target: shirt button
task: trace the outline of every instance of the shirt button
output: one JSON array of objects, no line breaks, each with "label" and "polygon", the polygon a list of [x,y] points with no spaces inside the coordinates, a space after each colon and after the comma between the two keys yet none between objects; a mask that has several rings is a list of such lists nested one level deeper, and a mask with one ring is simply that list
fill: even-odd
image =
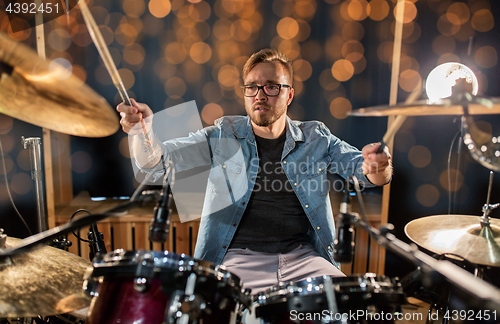
[{"label": "shirt button", "polygon": [[308,208],[310,206],[306,204],[305,207],[306,208]]},{"label": "shirt button", "polygon": [[247,202],[242,202],[242,205],[245,205],[246,203]]},{"label": "shirt button", "polygon": [[318,225],[317,230],[320,230],[320,227]]},{"label": "shirt button", "polygon": [[252,181],[255,179],[252,177],[249,179]]},{"label": "shirt button", "polygon": [[288,162],[284,161],[283,160],[283,164],[286,164]]},{"label": "shirt button", "polygon": [[318,172],[321,172],[322,170],[323,169],[319,168]]},{"label": "shirt button", "polygon": [[233,227],[236,227],[236,224],[233,224]]},{"label": "shirt button", "polygon": [[297,183],[294,183],[294,186],[297,186]]},{"label": "shirt button", "polygon": [[332,248],[329,246],[326,248],[329,250]]},{"label": "shirt button", "polygon": [[223,246],[223,249],[226,249],[226,246]]},{"label": "shirt button", "polygon": [[226,167],[226,165],[221,166],[225,169]]}]

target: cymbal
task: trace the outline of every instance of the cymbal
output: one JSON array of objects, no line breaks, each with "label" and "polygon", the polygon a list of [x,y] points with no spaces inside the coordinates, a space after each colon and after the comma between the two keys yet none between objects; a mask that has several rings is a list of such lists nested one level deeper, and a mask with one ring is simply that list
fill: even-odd
[{"label": "cymbal", "polygon": [[42,59],[29,47],[10,39],[5,33],[0,33],[0,113],[19,119],[28,123],[66,134],[87,137],[102,137],[111,135],[119,129],[118,114],[111,107],[106,100],[86,85],[78,78],[53,61]]},{"label": "cymbal", "polygon": [[[91,266],[90,262],[82,258],[62,250],[47,246],[9,259],[9,264],[2,259],[0,266],[0,317],[26,317],[47,316],[66,313],[90,306],[90,298],[85,295],[82,290],[83,278],[86,268]],[[20,245],[22,240],[8,237],[6,247]]]},{"label": "cymbal", "polygon": [[[459,105],[452,105],[450,101],[446,99],[444,99],[441,104],[429,104],[427,100],[423,100],[415,101],[410,104],[404,104],[404,103],[392,106],[381,105],[354,110],[349,114],[352,116],[363,116],[367,117],[388,116],[396,115],[415,116],[446,115],[463,115],[464,113],[463,107]],[[488,104],[470,103],[468,107],[469,114],[474,115],[500,114],[500,98],[490,98],[484,101],[492,101]]]},{"label": "cymbal", "polygon": [[473,263],[488,266],[500,266],[500,220],[490,218],[490,226],[481,229],[480,216],[457,215],[436,215],[416,219],[408,223],[405,227],[405,232],[408,237],[418,245],[430,251],[440,254],[455,254]]}]

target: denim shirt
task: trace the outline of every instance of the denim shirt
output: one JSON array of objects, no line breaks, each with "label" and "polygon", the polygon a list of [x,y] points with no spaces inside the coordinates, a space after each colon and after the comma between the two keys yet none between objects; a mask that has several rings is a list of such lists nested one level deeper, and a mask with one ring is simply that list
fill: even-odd
[{"label": "denim shirt", "polygon": [[[221,264],[240,222],[253,190],[259,169],[259,159],[251,122],[249,116],[228,116],[216,120],[213,126],[207,127],[186,137],[164,142],[162,148],[165,157],[173,161],[176,171],[182,171],[206,165],[210,167],[203,208],[194,257],[206,260],[216,264]],[[333,257],[333,248],[335,232],[334,218],[328,192],[336,185],[327,179],[327,173],[335,173],[345,178],[354,174],[361,184],[367,187],[373,186],[362,172],[361,166],[364,160],[359,150],[334,136],[323,123],[315,121],[300,122],[290,120],[287,116],[286,138],[281,158],[282,167],[304,210],[311,224],[309,234],[312,245],[322,257],[338,267]],[[189,147],[189,150],[182,150],[183,147]]]}]

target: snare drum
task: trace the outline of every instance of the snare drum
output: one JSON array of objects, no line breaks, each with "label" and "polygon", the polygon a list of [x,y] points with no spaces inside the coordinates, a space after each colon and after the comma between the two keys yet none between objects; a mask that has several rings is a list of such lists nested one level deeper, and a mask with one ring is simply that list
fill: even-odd
[{"label": "snare drum", "polygon": [[397,315],[401,310],[401,306],[407,302],[400,284],[386,277],[369,273],[362,276],[331,277],[334,298],[330,298],[336,303],[338,313],[332,313],[329,308],[329,301],[327,297],[327,283],[329,278],[325,276],[310,278],[300,281],[283,283],[255,296],[255,307],[256,317],[261,319],[263,323],[356,323],[392,323],[397,319]]},{"label": "snare drum", "polygon": [[137,323],[159,324],[164,323],[231,323],[236,317],[235,310],[249,306],[251,299],[248,292],[242,290],[239,278],[226,270],[209,262],[167,252],[145,251],[128,251],[119,250],[96,257],[93,263],[93,268],[88,271],[84,285],[84,292],[93,297],[86,324]]}]

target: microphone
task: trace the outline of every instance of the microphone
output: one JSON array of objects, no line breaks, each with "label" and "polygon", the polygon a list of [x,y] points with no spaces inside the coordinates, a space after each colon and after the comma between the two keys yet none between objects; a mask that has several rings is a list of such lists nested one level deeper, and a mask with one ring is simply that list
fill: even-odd
[{"label": "microphone", "polygon": [[337,225],[336,223],[337,231],[334,243],[334,260],[341,263],[348,263],[352,262],[355,244],[354,235],[355,234],[352,222],[353,217],[355,217],[352,213],[351,200],[349,186],[349,177],[346,181],[346,187],[343,199],[340,206],[340,213],[337,219]]},{"label": "microphone", "polygon": [[171,205],[172,197],[171,186],[166,180],[164,183],[162,197],[160,201],[156,206],[154,210],[154,215],[149,228],[149,240],[153,242],[158,242],[163,243],[167,241],[169,235],[171,215],[172,214]]},{"label": "microphone", "polygon": [[97,225],[98,224],[94,223],[90,225],[89,231],[87,236],[89,240],[89,249],[90,247],[89,255],[89,259],[92,261],[96,254],[101,253],[107,253],[107,252],[103,238],[103,234],[102,233],[98,231]]}]

